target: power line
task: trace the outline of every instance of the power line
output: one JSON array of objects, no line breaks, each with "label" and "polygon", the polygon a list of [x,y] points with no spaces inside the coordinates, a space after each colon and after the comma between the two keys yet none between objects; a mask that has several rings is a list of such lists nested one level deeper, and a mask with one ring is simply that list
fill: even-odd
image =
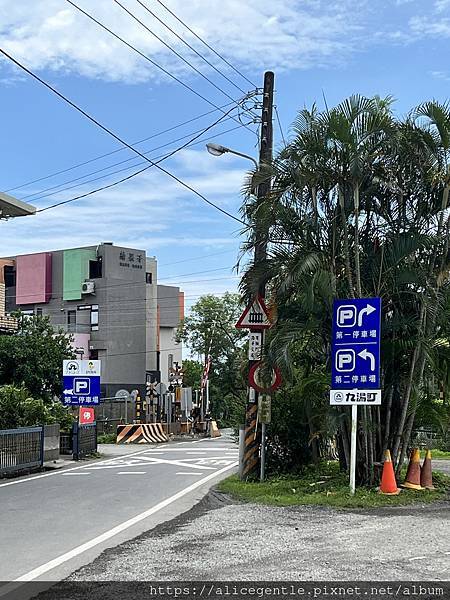
[{"label": "power line", "polygon": [[[220,107],[198,92],[193,88],[171,73],[152,59],[105,25],[97,19],[76,4],[71,0],[65,0],[71,5],[103,29],[142,57],[184,87],[218,110],[224,111]],[[248,127],[245,127],[254,134],[257,135],[253,130]],[[233,102],[238,103],[234,99]]]},{"label": "power line", "polygon": [[[166,42],[149,27],[131,11],[118,0],[111,0],[116,4],[153,36],[169,50],[187,65],[196,73],[202,77],[206,81],[229,99],[234,102],[239,106],[238,102],[236,100],[204,74],[194,65],[184,57],[168,43]],[[146,8],[143,4],[144,8]]]},{"label": "power line", "polygon": [[[142,160],[124,168],[115,170],[98,177],[84,181],[73,186],[67,187],[62,187],[67,184],[86,179],[86,178],[111,169],[116,166],[138,160],[133,155],[133,157],[114,163],[102,168],[90,172],[83,175],[61,183],[41,190],[32,194],[29,194],[20,198],[22,200],[33,198],[32,202],[93,182],[115,174],[121,172],[146,164]],[[191,138],[192,135],[199,133],[202,135],[206,133],[204,128],[188,135],[182,136],[167,143],[149,150],[143,152],[146,156],[157,150],[171,145],[186,138]],[[238,129],[243,126],[236,125],[235,127],[216,133],[214,137],[220,137],[220,136]],[[190,140],[186,147],[193,146],[212,138],[206,138],[193,142]],[[156,160],[166,156],[166,153],[152,158]],[[46,194],[52,190],[57,190]]]},{"label": "power line", "polygon": [[[141,152],[128,143],[119,136],[109,129],[64,95],[55,88],[41,78],[10,55],[1,47],[0,52],[7,58],[17,66],[40,83],[46,87],[65,102],[84,116],[109,135],[134,152],[162,172],[196,195],[204,201],[232,219],[244,225],[246,224],[238,218],[212,202],[194,188],[166,169],[158,164],[152,161]],[[69,2],[72,0],[66,0]]]},{"label": "power line", "polygon": [[[7,193],[39,182],[56,176],[78,168],[120,152],[123,152],[127,148],[121,147],[117,149],[87,160],[72,166],[36,179],[32,180],[11,188],[4,190]],[[132,142],[132,145],[136,145],[144,142],[184,126],[211,114],[217,111],[219,109],[213,109],[202,114],[176,125],[151,135],[145,138]],[[231,103],[227,103],[219,108],[223,109],[229,107]]]},{"label": "power line", "polygon": [[227,250],[219,252],[210,254],[208,254],[194,257],[185,259],[178,261],[168,263],[158,264],[158,268],[165,266],[176,264],[178,264],[191,261],[192,260],[196,260],[224,254],[228,253],[235,252],[234,250]]},{"label": "power line", "polygon": [[212,68],[236,88],[240,91],[245,94],[246,92],[233,81],[225,74],[212,63],[203,55],[199,52],[191,45],[181,36],[176,32],[156,14],[152,11],[140,0],[136,0],[141,6],[159,22],[175,36],[186,46],[198,56],[207,64]]},{"label": "power line", "polygon": [[282,138],[284,146],[287,146],[286,140],[284,136],[283,129],[281,123],[281,122],[278,111],[277,106],[274,106],[274,108],[278,124],[279,128]]},{"label": "power line", "polygon": [[156,1],[179,22],[210,50],[231,68],[251,85],[256,89],[258,89],[256,85],[250,80],[240,71],[235,67],[226,59],[193,30],[180,18],[160,0]]},{"label": "power line", "polygon": [[[67,200],[61,201],[41,209],[38,209],[37,212],[43,212],[65,204],[71,203],[75,201],[116,186],[137,176],[150,169],[154,165],[150,165],[134,172],[127,176],[111,183],[74,197]],[[105,178],[117,173],[129,170],[131,167],[126,167],[111,172],[105,175],[88,180],[81,183],[40,197],[35,199],[36,200],[46,197],[93,182]],[[190,147],[199,143],[203,143],[205,139],[203,140],[186,144],[184,146],[169,153],[154,158],[161,159],[157,161],[159,163],[173,155],[184,147]],[[220,134],[222,134],[239,129],[239,125],[231,129],[225,131]],[[132,166],[135,166],[145,164],[143,161]],[[205,138],[209,140],[213,138]]]}]

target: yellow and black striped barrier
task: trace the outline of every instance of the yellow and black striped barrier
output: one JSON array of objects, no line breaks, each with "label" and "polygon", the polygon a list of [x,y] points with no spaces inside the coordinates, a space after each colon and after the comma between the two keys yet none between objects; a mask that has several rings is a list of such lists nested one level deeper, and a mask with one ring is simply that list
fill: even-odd
[{"label": "yellow and black striped barrier", "polygon": [[243,474],[243,479],[247,480],[248,479],[256,476],[259,464],[259,438],[257,428],[257,402],[248,402],[246,410],[246,418],[244,440]]},{"label": "yellow and black striped barrier", "polygon": [[140,424],[118,425],[117,428],[117,436],[116,443],[120,444],[129,443],[137,443],[141,444],[148,443],[159,443],[168,442],[168,437],[164,431],[161,423],[153,423],[149,424]]}]

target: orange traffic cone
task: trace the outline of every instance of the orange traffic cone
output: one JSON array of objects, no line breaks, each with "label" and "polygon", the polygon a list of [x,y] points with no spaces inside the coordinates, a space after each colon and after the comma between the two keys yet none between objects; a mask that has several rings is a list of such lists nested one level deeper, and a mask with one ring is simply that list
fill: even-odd
[{"label": "orange traffic cone", "polygon": [[383,468],[379,493],[387,495],[397,495],[400,493],[400,489],[398,489],[396,481],[392,462],[390,452],[389,450],[386,450],[384,459]]},{"label": "orange traffic cone", "polygon": [[411,451],[409,464],[405,480],[403,484],[401,484],[402,487],[415,490],[421,490],[423,489],[420,483],[421,476],[420,457],[420,452],[418,448],[413,448]]},{"label": "orange traffic cone", "polygon": [[432,477],[431,450],[428,449],[426,452],[425,459],[421,471],[420,483],[423,488],[430,490],[434,490],[436,488],[433,486]]}]

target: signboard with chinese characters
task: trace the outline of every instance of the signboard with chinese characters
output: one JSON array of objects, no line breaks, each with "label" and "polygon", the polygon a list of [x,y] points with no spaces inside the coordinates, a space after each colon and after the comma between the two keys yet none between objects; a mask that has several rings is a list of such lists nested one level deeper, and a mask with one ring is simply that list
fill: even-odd
[{"label": "signboard with chinese characters", "polygon": [[250,331],[249,336],[248,359],[252,361],[261,361],[262,339],[262,332]]},{"label": "signboard with chinese characters", "polygon": [[381,404],[380,377],[381,298],[369,298],[367,299],[356,299],[338,300],[334,302],[332,341],[332,381],[330,395],[330,403],[335,405],[356,404]]},{"label": "signboard with chinese characters", "polygon": [[260,422],[266,424],[271,424],[271,396],[266,394],[260,394],[258,398],[258,417]]},{"label": "signboard with chinese characters", "polygon": [[143,269],[145,264],[144,256],[140,253],[125,251],[121,251],[119,255],[119,266],[136,269]]},{"label": "signboard with chinese characters", "polygon": [[80,405],[79,412],[79,423],[80,425],[87,424],[91,424],[95,423],[95,415],[94,408],[90,407],[81,407]]},{"label": "signboard with chinese characters", "polygon": [[66,405],[73,405],[86,406],[99,404],[100,400],[100,383],[101,361],[97,360],[63,360],[63,385],[62,402]]}]

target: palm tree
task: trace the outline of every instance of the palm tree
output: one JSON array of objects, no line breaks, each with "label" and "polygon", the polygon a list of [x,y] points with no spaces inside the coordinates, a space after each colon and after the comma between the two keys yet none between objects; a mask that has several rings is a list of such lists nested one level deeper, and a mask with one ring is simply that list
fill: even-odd
[{"label": "palm tree", "polygon": [[[302,110],[294,124],[294,139],[262,172],[254,174],[252,183],[268,177],[272,178],[272,189],[262,203],[253,203],[248,185],[245,212],[248,223],[246,249],[255,247],[255,229],[266,232],[267,260],[249,266],[242,279],[242,293],[250,298],[263,282],[267,284],[271,301],[277,308],[277,322],[268,339],[267,360],[283,367],[287,376],[306,377],[315,370],[329,369],[332,303],[334,298],[381,296],[384,306],[382,372],[384,402],[381,408],[369,408],[363,411],[359,431],[360,445],[363,450],[358,470],[360,481],[373,482],[373,466],[387,446],[393,448],[399,469],[407,449],[425,373],[432,366],[437,324],[444,328],[442,307],[448,296],[447,275],[449,267],[449,221],[447,207],[450,179],[447,153],[450,140],[449,106],[429,103],[418,108],[403,121],[393,118],[391,99],[352,97],[334,108],[320,113],[314,105],[310,111]],[[348,460],[348,412],[329,408],[328,413],[337,415],[342,451]],[[315,385],[313,403],[322,404],[328,390]]]}]

